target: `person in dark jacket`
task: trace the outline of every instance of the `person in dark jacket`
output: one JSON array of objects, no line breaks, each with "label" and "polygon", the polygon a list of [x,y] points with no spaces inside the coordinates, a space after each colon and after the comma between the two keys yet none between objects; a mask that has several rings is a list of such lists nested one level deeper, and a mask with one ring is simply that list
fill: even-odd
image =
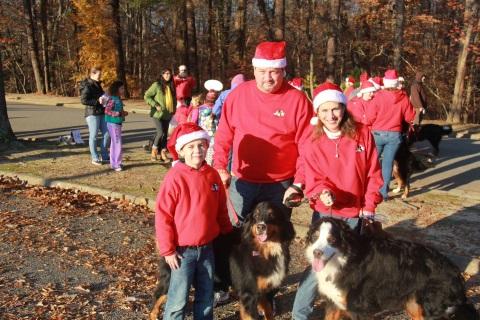
[{"label": "person in dark jacket", "polygon": [[425,76],[422,72],[418,72],[415,79],[412,84],[410,88],[410,98],[411,102],[414,107],[416,113],[415,118],[413,123],[415,126],[419,126],[425,113],[427,108],[427,99],[425,89],[423,85],[425,80]]},{"label": "person in dark jacket", "polygon": [[[92,164],[96,165],[100,165],[104,163],[109,163],[108,146],[110,138],[108,132],[104,114],[104,108],[102,104],[102,96],[105,95],[100,82],[101,74],[101,69],[98,67],[91,67],[89,78],[83,80],[80,84],[80,94],[81,102],[85,107],[85,117],[89,131],[89,146]],[[101,148],[101,159],[97,152],[97,134],[100,130],[102,139]]]}]

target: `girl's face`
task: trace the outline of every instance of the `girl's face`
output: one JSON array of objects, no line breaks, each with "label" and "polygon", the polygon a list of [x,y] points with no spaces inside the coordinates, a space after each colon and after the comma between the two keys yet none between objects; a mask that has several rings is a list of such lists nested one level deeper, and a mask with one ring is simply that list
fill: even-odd
[{"label": "girl's face", "polygon": [[191,142],[185,145],[179,152],[179,156],[185,159],[185,164],[192,168],[199,169],[203,163],[205,159],[208,147],[206,139],[199,139]]},{"label": "girl's face", "polygon": [[169,80],[170,82],[171,77],[171,73],[170,71],[167,71],[163,72],[162,76],[164,80],[168,82]]},{"label": "girl's face", "polygon": [[124,96],[125,91],[124,86],[121,86],[118,90],[118,96]]},{"label": "girl's face", "polygon": [[195,98],[191,100],[191,105],[194,107],[198,107],[200,105],[200,101],[199,99],[195,99]]},{"label": "girl's face", "polygon": [[340,130],[340,124],[344,116],[345,107],[341,104],[336,102],[325,102],[319,106],[317,113],[318,118],[326,129],[332,132],[336,132]]}]

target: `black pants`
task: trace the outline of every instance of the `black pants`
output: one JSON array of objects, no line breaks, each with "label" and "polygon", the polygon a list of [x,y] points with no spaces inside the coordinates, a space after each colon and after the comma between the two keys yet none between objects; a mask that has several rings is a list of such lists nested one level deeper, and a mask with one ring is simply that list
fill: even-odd
[{"label": "black pants", "polygon": [[170,120],[157,119],[152,117],[152,119],[155,125],[156,131],[156,133],[153,140],[153,147],[156,147],[161,150],[162,149],[166,148],[167,144],[167,140],[169,124]]}]

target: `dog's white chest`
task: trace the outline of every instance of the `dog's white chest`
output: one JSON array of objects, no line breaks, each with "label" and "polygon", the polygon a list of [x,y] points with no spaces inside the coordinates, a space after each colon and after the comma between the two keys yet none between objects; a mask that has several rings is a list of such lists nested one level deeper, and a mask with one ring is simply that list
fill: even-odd
[{"label": "dog's white chest", "polygon": [[275,244],[275,245],[272,249],[272,256],[275,256],[277,260],[277,265],[276,263],[275,269],[272,274],[268,276],[265,280],[269,287],[274,288],[280,287],[281,284],[286,275],[285,258],[282,252],[282,248],[280,244]]},{"label": "dog's white chest", "polygon": [[339,309],[344,310],[346,309],[346,294],[339,289],[335,285],[335,280],[340,267],[345,263],[344,259],[336,257],[333,257],[327,264],[323,270],[315,274],[317,278],[318,284],[318,288],[319,292],[331,300]]}]

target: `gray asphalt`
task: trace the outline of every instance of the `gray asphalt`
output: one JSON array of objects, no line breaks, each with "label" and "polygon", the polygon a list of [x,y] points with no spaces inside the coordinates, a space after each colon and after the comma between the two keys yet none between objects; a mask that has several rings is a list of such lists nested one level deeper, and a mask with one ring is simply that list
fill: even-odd
[{"label": "gray asphalt", "polygon": [[[412,194],[422,192],[426,189],[442,190],[457,195],[473,197],[480,199],[480,141],[466,138],[446,138],[440,143],[440,154],[434,161],[435,167],[412,175]],[[88,133],[82,109],[23,104],[19,103],[8,103],[8,112],[13,129],[18,138],[43,138],[56,141],[61,135],[69,134],[72,129],[81,129],[83,140],[88,141]],[[123,127],[125,148],[140,148],[155,132],[153,124],[147,114],[131,113],[128,117]],[[416,145],[415,149],[422,151],[428,151],[429,145],[426,141]]]}]

